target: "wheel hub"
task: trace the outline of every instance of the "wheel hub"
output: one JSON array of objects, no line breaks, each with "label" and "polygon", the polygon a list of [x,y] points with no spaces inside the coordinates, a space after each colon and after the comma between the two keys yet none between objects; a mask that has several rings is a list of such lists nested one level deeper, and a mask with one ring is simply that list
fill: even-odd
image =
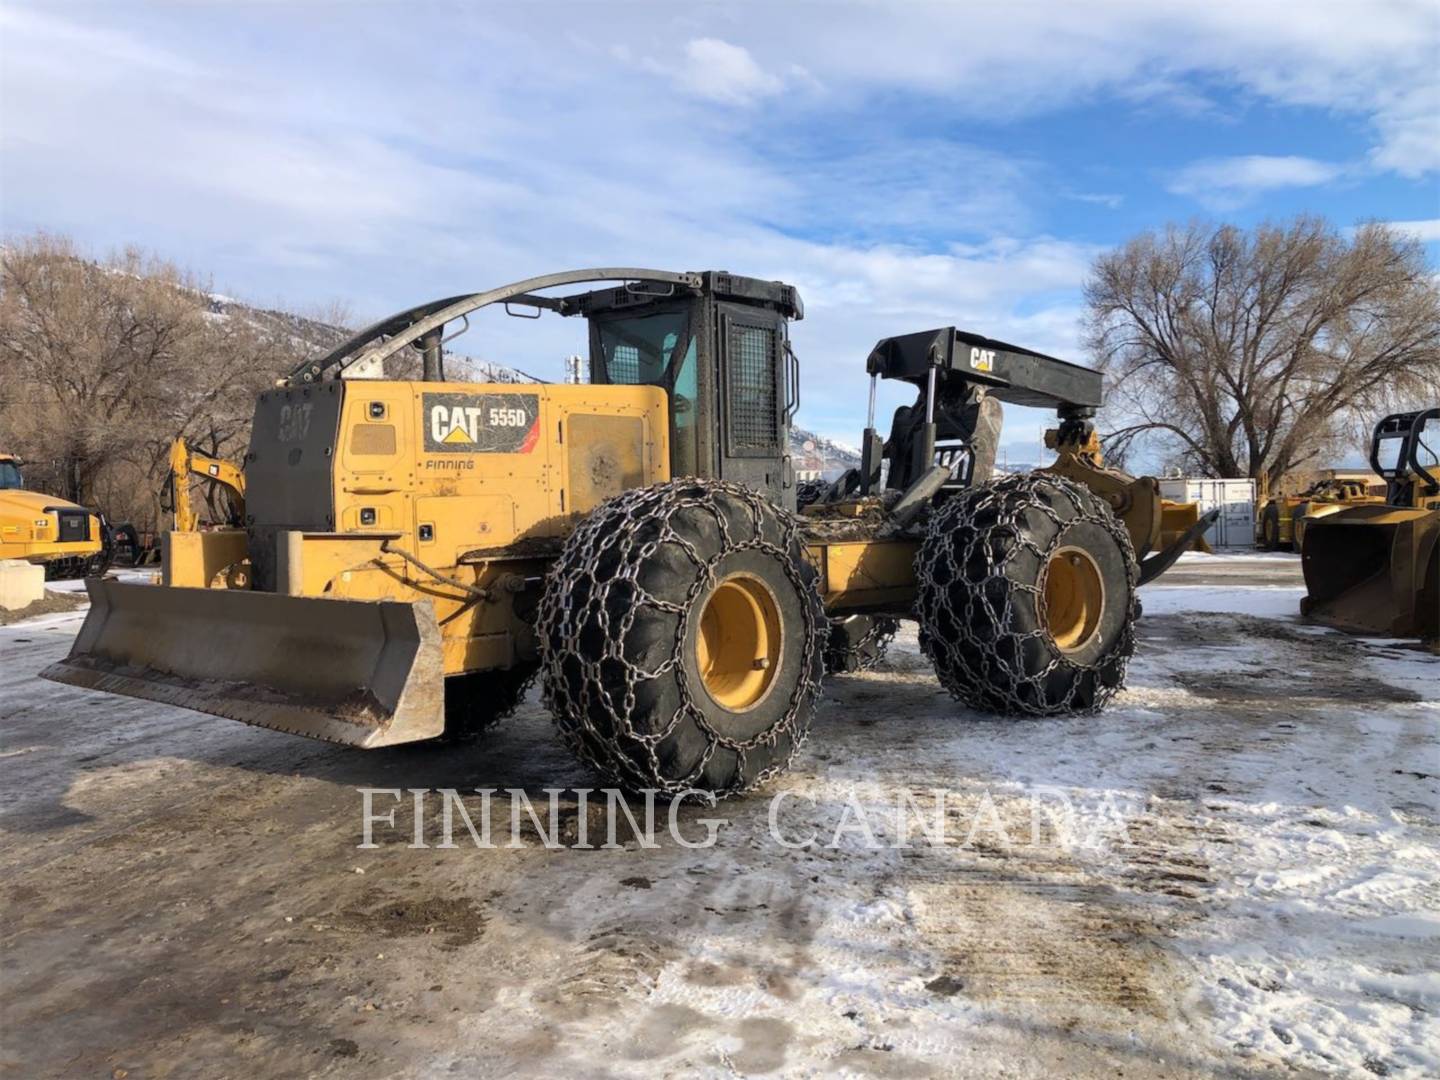
[{"label": "wheel hub", "polygon": [[1056,551],[1047,562],[1044,592],[1044,619],[1056,646],[1063,652],[1074,652],[1085,646],[1097,633],[1105,601],[1105,590],[1102,576],[1093,558],[1081,548],[1065,547]]},{"label": "wheel hub", "polygon": [[744,574],[735,574],[722,579],[703,604],[696,644],[696,660],[706,691],[722,707],[737,712],[753,708],[766,696],[776,677],[782,656],[781,620],[776,599],[761,579]]}]

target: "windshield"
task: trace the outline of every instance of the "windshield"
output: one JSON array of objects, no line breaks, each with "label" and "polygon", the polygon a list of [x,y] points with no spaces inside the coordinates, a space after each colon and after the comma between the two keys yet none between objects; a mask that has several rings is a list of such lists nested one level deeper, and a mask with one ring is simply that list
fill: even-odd
[{"label": "windshield", "polygon": [[681,310],[598,322],[598,331],[604,383],[633,385],[642,384],[665,385],[670,381],[669,365],[677,345],[687,329],[687,314]]},{"label": "windshield", "polygon": [[20,471],[14,462],[0,462],[0,490],[7,489],[21,489],[23,485]]},{"label": "windshield", "polygon": [[1428,417],[1417,433],[1416,459],[1422,468],[1433,471],[1440,462],[1440,417]]}]

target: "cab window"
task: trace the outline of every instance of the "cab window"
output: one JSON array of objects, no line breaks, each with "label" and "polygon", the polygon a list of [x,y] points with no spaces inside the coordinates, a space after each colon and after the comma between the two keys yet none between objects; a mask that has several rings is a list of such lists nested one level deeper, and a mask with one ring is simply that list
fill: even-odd
[{"label": "cab window", "polygon": [[671,469],[674,476],[694,475],[699,471],[696,423],[698,387],[696,340],[690,329],[688,313],[683,310],[596,321],[598,352],[593,378],[596,383],[661,386],[668,392],[670,413]]}]

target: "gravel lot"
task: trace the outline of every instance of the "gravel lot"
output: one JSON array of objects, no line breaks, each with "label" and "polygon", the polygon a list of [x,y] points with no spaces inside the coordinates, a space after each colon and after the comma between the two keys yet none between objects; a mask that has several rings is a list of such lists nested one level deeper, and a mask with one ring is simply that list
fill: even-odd
[{"label": "gravel lot", "polygon": [[[712,848],[689,849],[661,830],[656,848],[547,849],[529,823],[513,846],[478,848],[459,824],[454,849],[441,849],[440,796],[427,796],[419,848],[413,848],[413,798],[376,797],[375,847],[362,850],[362,789],[524,789],[543,811],[544,789],[593,786],[555,741],[536,697],[480,746],[354,752],[183,711],[49,684],[35,674],[66,651],[82,614],[59,613],[0,628],[0,871],[4,902],[0,1068],[17,1076],[672,1076],[1435,1075],[1440,1057],[1440,659],[1392,642],[1358,641],[1298,622],[1299,568],[1294,556],[1193,557],[1142,593],[1146,609],[1128,691],[1101,717],[1014,722],[966,714],[941,693],[906,631],[881,671],[829,682],[829,698],[795,771],[757,797],[680,811],[680,836],[695,843],[708,819],[726,819]],[[908,794],[913,817],[944,829],[900,848],[893,807]],[[561,835],[573,845],[576,819],[567,793]],[[500,794],[492,820],[509,821],[509,797]]]}]

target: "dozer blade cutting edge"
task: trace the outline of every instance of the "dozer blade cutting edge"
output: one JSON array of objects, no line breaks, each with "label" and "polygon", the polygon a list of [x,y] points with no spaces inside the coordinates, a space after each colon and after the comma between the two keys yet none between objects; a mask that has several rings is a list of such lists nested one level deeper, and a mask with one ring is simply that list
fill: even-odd
[{"label": "dozer blade cutting edge", "polygon": [[1381,505],[1352,507],[1307,524],[1302,554],[1302,566],[1308,594],[1301,603],[1304,615],[1342,630],[1386,636],[1435,638],[1440,617],[1436,562],[1440,557],[1440,511]]},{"label": "dozer blade cutting edge", "polygon": [[253,591],[150,586],[91,579],[87,583],[92,605],[68,657],[42,671],[42,678],[183,707],[281,731],[367,748],[437,737],[444,729],[441,637],[430,602],[365,601],[293,596]]}]

